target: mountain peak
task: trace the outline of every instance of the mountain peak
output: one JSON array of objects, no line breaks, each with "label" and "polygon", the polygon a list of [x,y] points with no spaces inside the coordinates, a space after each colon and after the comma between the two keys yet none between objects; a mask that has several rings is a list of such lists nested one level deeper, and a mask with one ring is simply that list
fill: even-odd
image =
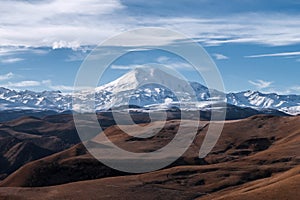
[{"label": "mountain peak", "polygon": [[179,85],[185,85],[186,83],[185,81],[175,76],[171,75],[171,73],[161,69],[152,67],[138,67],[128,72],[122,76],[115,80],[109,83],[104,85],[97,88],[96,87],[96,91],[106,90],[112,92],[112,93],[116,93],[124,91],[132,90],[136,89],[140,86],[147,84],[152,84],[154,83],[164,85],[167,87],[170,86],[174,88],[174,84]]},{"label": "mountain peak", "polygon": [[[214,99],[211,95],[213,90],[211,90],[197,82],[188,82],[180,78],[180,75],[175,72],[168,69],[153,67],[134,68],[133,69],[117,79],[109,83],[99,87],[94,91],[84,91],[73,96],[69,94],[64,94],[59,91],[51,91],[35,92],[27,90],[23,91],[17,91],[0,87],[0,101],[1,103],[0,110],[25,109],[38,109],[60,111],[72,109],[76,111],[78,105],[81,110],[81,104],[72,104],[72,99],[78,99],[78,102],[84,102],[88,100],[95,100],[95,109],[101,110],[130,103],[133,105],[147,106],[164,104],[168,100],[172,99],[175,102],[183,98],[187,105],[191,105],[198,101],[210,101]],[[268,94],[257,91],[249,91],[226,94],[227,103],[238,106],[252,108],[257,110],[266,109],[274,109],[295,115],[300,113],[300,95],[280,95],[273,93]],[[195,94],[197,99],[192,99],[193,96],[187,94]]]}]

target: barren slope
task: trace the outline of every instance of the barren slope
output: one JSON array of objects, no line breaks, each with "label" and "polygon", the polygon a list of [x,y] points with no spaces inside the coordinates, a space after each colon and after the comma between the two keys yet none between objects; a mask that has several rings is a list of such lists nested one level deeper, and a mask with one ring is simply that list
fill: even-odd
[{"label": "barren slope", "polygon": [[[46,199],[142,199],[192,199],[196,198],[205,199],[249,199],[253,197],[257,199],[296,199],[299,195],[300,154],[299,150],[300,138],[300,117],[285,117],[256,116],[243,120],[227,121],[220,139],[211,153],[203,160],[197,158],[199,148],[207,128],[203,121],[193,144],[186,153],[169,168],[145,174],[137,175],[117,176],[125,174],[110,169],[94,159],[88,154],[81,144],[65,151],[37,161],[32,162],[24,166],[1,183],[0,196],[5,197],[14,197],[18,199],[33,197],[47,193]],[[110,127],[105,132],[115,144],[122,146],[122,142],[127,141],[130,145],[127,149],[141,152],[156,149],[165,144],[172,139],[177,129],[178,121],[169,121],[159,134],[149,139],[137,140],[125,134],[116,127]],[[74,181],[79,182],[62,185],[39,188],[21,188],[17,186],[40,186],[60,184]],[[81,181],[102,177],[109,177],[95,180]],[[13,188],[7,188],[7,186],[16,186]]]}]

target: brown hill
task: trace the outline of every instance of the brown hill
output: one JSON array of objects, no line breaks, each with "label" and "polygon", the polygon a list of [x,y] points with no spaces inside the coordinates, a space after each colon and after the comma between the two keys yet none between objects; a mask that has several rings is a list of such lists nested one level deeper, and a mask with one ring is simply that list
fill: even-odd
[{"label": "brown hill", "polygon": [[3,186],[7,186],[11,187],[16,186],[27,187],[38,186],[53,185],[77,181],[94,179],[113,176],[123,175],[124,173],[112,169],[104,165],[94,158],[88,154],[85,148],[81,143],[64,151],[39,160],[28,163],[12,174],[10,176],[0,183]]},{"label": "brown hill", "polygon": [[0,180],[16,170],[20,167],[29,162],[69,148],[80,141],[73,123],[73,119],[71,115],[58,115],[54,116],[50,116],[42,119],[35,117],[24,117],[8,122],[4,122],[0,124]]},{"label": "brown hill", "polygon": [[[199,147],[207,130],[206,122],[202,122],[202,125],[193,144],[183,156],[166,169],[139,175],[119,176],[124,174],[109,168],[92,158],[86,151],[82,145],[78,145],[63,152],[27,164],[7,178],[1,184],[0,197],[14,197],[18,199],[33,197],[37,194],[47,194],[44,199],[142,199],[193,199],[197,198],[204,199],[245,199],[253,197],[255,199],[296,199],[299,195],[299,173],[300,155],[299,151],[300,135],[300,117],[287,117],[255,116],[243,120],[227,121],[219,141],[213,150],[204,160],[198,159]],[[177,130],[178,121],[168,121],[160,133],[148,139],[136,139],[124,134],[118,127],[109,127],[105,132],[115,144],[125,147],[124,142],[129,144],[128,150],[140,152],[145,152],[161,147],[172,139]],[[6,188],[13,186],[45,186],[66,183],[75,181],[81,181],[64,185],[32,189],[26,188]],[[87,181],[82,180],[101,178],[103,179]],[[18,194],[13,193],[18,190]],[[113,178],[111,176],[118,176]]]},{"label": "brown hill", "polygon": [[[245,171],[238,171],[242,169],[234,166],[228,168],[216,166],[181,166],[140,175],[135,175],[101,179],[71,183],[63,185],[47,187],[33,188],[4,187],[0,188],[0,198],[5,199],[38,199],[42,196],[45,200],[64,199],[100,199],[104,200],[117,199],[143,199],[147,200],[160,199],[176,199],[180,200],[191,199],[205,200],[212,199],[228,200],[233,199],[237,200],[246,199],[265,199],[280,200],[284,199],[297,200],[300,194],[299,188],[300,184],[300,170],[299,166],[280,174],[275,174],[268,178],[263,178],[249,183],[241,184],[237,181],[241,178],[238,174],[242,175]],[[247,175],[245,173],[242,177]]]},{"label": "brown hill", "polygon": [[248,183],[236,188],[232,188],[212,194],[212,195],[201,198],[198,200],[208,200],[213,198],[217,200],[224,200],[231,199],[236,200],[243,199],[247,200],[258,199],[269,199],[280,200],[284,199],[293,200],[299,199],[300,192],[299,187],[300,189],[300,165],[288,171],[280,174],[273,177],[259,180]]}]

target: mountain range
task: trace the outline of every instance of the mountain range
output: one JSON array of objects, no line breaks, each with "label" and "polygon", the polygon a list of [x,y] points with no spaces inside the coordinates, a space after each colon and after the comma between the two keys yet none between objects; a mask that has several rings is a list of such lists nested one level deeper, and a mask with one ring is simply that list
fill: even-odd
[{"label": "mountain range", "polygon": [[[137,106],[141,108],[156,109],[163,109],[178,105],[179,101],[177,97],[179,94],[185,104],[183,104],[186,109],[207,109],[210,105],[219,101],[223,96],[228,104],[240,107],[245,107],[261,111],[270,109],[279,111],[291,115],[295,115],[300,114],[300,95],[281,95],[274,93],[267,94],[256,91],[245,91],[241,92],[224,94],[215,90],[211,90],[197,82],[190,82],[188,87],[184,80],[157,68],[148,69],[136,68],[117,79],[107,84],[98,87],[93,90],[87,90],[76,92],[73,96],[59,91],[48,91],[38,92],[26,90],[24,91],[18,91],[6,88],[0,88],[0,111],[15,110],[24,110],[49,111],[62,112],[72,110],[80,112],[89,112],[92,110],[88,110],[81,104],[87,101],[95,101],[95,106],[94,110],[107,110],[113,107],[120,107],[126,104]],[[190,95],[187,95],[190,87],[195,93],[197,101],[192,101]],[[219,96],[220,99],[211,98],[210,92],[214,92],[214,97]],[[162,84],[155,83],[159,79]],[[177,91],[170,89],[170,87],[179,90]]]}]

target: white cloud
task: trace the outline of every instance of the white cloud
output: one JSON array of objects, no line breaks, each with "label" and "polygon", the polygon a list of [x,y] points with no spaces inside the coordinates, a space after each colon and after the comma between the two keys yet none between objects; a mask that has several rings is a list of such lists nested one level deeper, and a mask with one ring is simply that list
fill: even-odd
[{"label": "white cloud", "polygon": [[116,33],[126,26],[121,24],[123,24],[123,18],[118,18],[118,11],[125,7],[117,0],[87,0],[65,1],[58,0],[33,2],[32,1],[5,0],[1,2],[0,13],[0,44],[4,46],[53,46],[53,48],[71,47],[75,48],[80,44],[97,44],[103,39]]},{"label": "white cloud", "polygon": [[295,85],[290,87],[289,87],[288,91],[290,92],[288,93],[295,93],[299,94],[300,92],[300,85]]},{"label": "white cloud", "polygon": [[[2,87],[19,90],[31,88],[35,90],[40,90],[38,89],[46,90],[44,89],[51,90],[59,90],[63,92],[69,92],[74,90],[74,86],[72,85],[57,85],[53,84],[51,80],[44,80],[40,81],[32,80],[24,80],[22,81],[6,82],[2,84],[0,84],[0,87]],[[3,81],[11,79],[15,75],[11,73],[7,73],[9,74],[0,75],[0,81]],[[95,88],[85,87],[81,87],[76,89],[84,90],[88,90],[93,89]]]},{"label": "white cloud", "polygon": [[1,63],[3,63],[7,64],[19,62],[25,60],[22,58],[9,58],[5,59],[1,59]]},{"label": "white cloud", "polygon": [[111,69],[124,70],[129,70],[141,67],[144,65],[111,65]]},{"label": "white cloud", "polygon": [[300,86],[298,85],[293,85],[295,86],[291,86],[280,88],[268,88],[265,90],[263,91],[266,93],[275,93],[281,95],[285,95],[298,94],[299,96],[300,92]]},{"label": "white cloud", "polygon": [[[195,70],[193,66],[189,63],[184,61],[164,56],[161,56],[156,59],[157,63],[165,66],[171,69],[176,69],[181,70],[179,69],[188,70]],[[200,70],[203,71],[208,71],[211,69],[204,67],[200,67]]]},{"label": "white cloud", "polygon": [[[79,45],[95,45],[108,38],[119,33],[133,28],[146,27],[164,27],[181,32],[190,37],[207,45],[218,45],[226,43],[257,43],[271,45],[284,45],[300,43],[300,15],[290,14],[278,14],[274,13],[266,14],[257,14],[241,13],[238,15],[226,15],[221,18],[189,17],[175,17],[139,16],[132,13],[118,0],[83,0],[69,1],[55,0],[31,1],[6,0],[1,1],[0,14],[0,45],[25,46],[46,46],[56,48],[62,48],[64,47],[77,49]],[[177,38],[170,38],[157,41],[159,43],[174,41]],[[148,34],[146,38],[153,40],[158,39]],[[136,38],[136,40],[142,40],[145,38]]]},{"label": "white cloud", "polygon": [[65,41],[59,40],[61,41],[57,41],[53,43],[52,48],[53,49],[69,48],[74,49],[72,50],[76,50],[79,49],[81,45],[80,44],[78,41],[67,42]]},{"label": "white cloud", "polygon": [[[149,63],[149,66],[160,67],[165,67],[170,69],[181,70],[195,70],[194,67],[190,64],[186,62],[177,61],[171,60],[165,60],[165,62],[155,63]],[[135,69],[140,67],[144,67],[148,65],[146,64],[141,65],[137,64],[132,64],[128,65],[111,65],[111,69],[124,70],[130,70]],[[211,69],[203,67],[199,69],[202,71],[208,71]]]},{"label": "white cloud", "polygon": [[157,62],[160,63],[164,62],[162,63],[164,63],[170,60],[169,59],[169,58],[165,56],[161,56],[157,58]]},{"label": "white cloud", "polygon": [[242,13],[238,15],[227,15],[222,18],[211,18],[207,19],[203,18],[164,18],[154,19],[152,18],[145,22],[154,25],[160,24],[160,25],[177,30],[184,33],[198,41],[208,45],[218,45],[226,43],[257,43],[270,45],[274,46],[279,45],[284,45],[300,43],[300,15],[286,15],[273,13],[271,14],[254,14]]},{"label": "white cloud", "polygon": [[88,55],[88,53],[87,52],[79,51],[75,51],[71,54],[67,56],[69,57],[65,60],[69,62],[78,61],[83,61]]},{"label": "white cloud", "polygon": [[27,81],[13,82],[8,82],[8,84],[3,85],[6,87],[20,88],[27,87],[31,87],[40,86],[41,84],[40,82],[31,80],[25,80]]},{"label": "white cloud", "polygon": [[212,55],[216,58],[214,59],[221,60],[226,60],[230,58],[222,54],[216,53]]},{"label": "white cloud", "polygon": [[249,83],[255,86],[260,89],[264,89],[269,87],[271,86],[273,82],[268,81],[260,80],[253,81],[249,80]]},{"label": "white cloud", "polygon": [[73,86],[56,85],[53,85],[51,80],[43,80],[42,79],[41,84],[52,90],[65,90],[69,91],[73,90]]},{"label": "white cloud", "polygon": [[[65,85],[54,85],[51,80],[43,80],[42,82],[41,80],[41,85],[42,85],[50,89],[51,90],[58,90],[64,92],[69,92],[74,90],[74,87],[75,86]],[[93,89],[95,88],[87,87],[81,87],[79,88],[75,88],[75,89],[84,90]]]},{"label": "white cloud", "polygon": [[[194,69],[192,65],[186,62],[178,61],[177,59],[173,60],[167,57],[163,56],[156,58],[157,63],[149,63],[149,66],[154,66],[159,67],[159,65],[163,65],[160,67],[164,67],[162,66],[172,69],[179,69],[192,70]],[[127,65],[111,65],[111,69],[124,70],[131,70],[133,69],[147,66],[147,64],[131,64]]]},{"label": "white cloud", "polygon": [[11,72],[9,72],[9,73],[1,75],[0,76],[0,81],[3,81],[8,80],[12,78],[13,78],[14,74]]},{"label": "white cloud", "polygon": [[192,65],[188,63],[184,62],[170,62],[162,64],[172,69],[179,69],[192,70],[194,69]]},{"label": "white cloud", "polygon": [[265,54],[260,54],[256,55],[244,56],[247,58],[253,58],[268,57],[274,57],[289,56],[300,56],[300,52],[283,52],[279,53]]},{"label": "white cloud", "polygon": [[51,90],[67,91],[73,91],[74,89],[74,87],[73,86],[61,85],[53,85],[49,87]]},{"label": "white cloud", "polygon": [[38,55],[43,55],[48,53],[48,50],[35,48],[26,47],[16,46],[0,46],[0,57],[2,57],[2,61],[4,59],[10,59],[10,57],[15,55],[17,54],[21,54],[30,53]]}]

